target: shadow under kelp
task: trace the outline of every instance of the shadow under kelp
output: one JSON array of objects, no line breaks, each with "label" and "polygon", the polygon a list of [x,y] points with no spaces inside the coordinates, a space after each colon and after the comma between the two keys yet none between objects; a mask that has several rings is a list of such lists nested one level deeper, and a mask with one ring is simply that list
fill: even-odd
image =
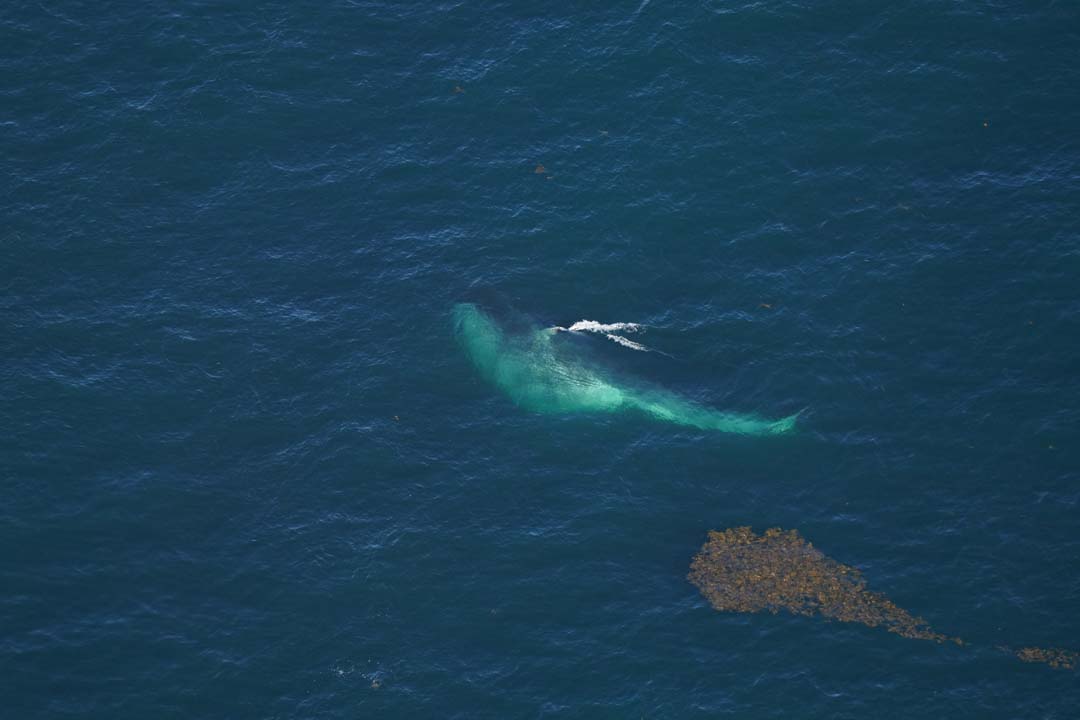
[{"label": "shadow under kelp", "polygon": [[[720,531],[710,531],[708,540],[693,560],[688,578],[717,611],[746,613],[787,611],[798,615],[815,616],[884,628],[903,637],[966,645],[963,640],[946,636],[931,629],[924,620],[900,608],[883,594],[869,590],[861,573],[826,556],[810,544],[795,530],[769,529],[759,536],[747,526]],[[1077,653],[1061,649],[1028,647],[1017,650],[998,646],[1026,662],[1044,662],[1055,668],[1074,669],[1078,658]]]},{"label": "shadow under kelp", "polygon": [[453,307],[452,316],[458,340],[482,376],[506,394],[518,406],[534,412],[551,413],[572,413],[579,412],[608,413],[636,411],[658,420],[700,429],[751,435],[772,435],[793,431],[798,414],[777,420],[764,419],[751,415],[718,411],[686,399],[670,391],[615,379],[570,344],[556,345],[559,328],[529,327],[515,331],[497,323],[493,317],[473,303],[462,303]]}]

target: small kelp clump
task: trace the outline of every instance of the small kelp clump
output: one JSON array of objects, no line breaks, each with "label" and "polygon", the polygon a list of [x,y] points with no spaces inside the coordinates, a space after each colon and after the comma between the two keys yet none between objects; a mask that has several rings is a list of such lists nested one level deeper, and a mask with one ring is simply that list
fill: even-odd
[{"label": "small kelp clump", "polygon": [[1063,669],[1075,669],[1077,662],[1080,657],[1076,652],[1053,648],[1024,647],[1014,652],[1021,661],[1033,663],[1038,662],[1046,663],[1054,668]]},{"label": "small kelp clump", "polygon": [[874,627],[882,626],[904,637],[937,641],[954,640],[930,629],[925,621],[908,613],[883,595],[869,590],[860,572],[827,557],[808,542],[795,530],[784,531],[774,527],[757,536],[749,527],[739,527],[719,532],[710,532],[708,541],[693,561],[689,578],[717,610],[728,612],[777,612],[782,609],[800,615],[818,615],[846,622],[855,622]]},{"label": "small kelp clump", "polygon": [[[924,620],[899,607],[883,594],[869,590],[861,573],[826,556],[807,541],[795,530],[769,529],[759,536],[748,527],[738,527],[719,532],[711,531],[706,543],[695,557],[688,577],[715,609],[725,612],[778,612],[782,610],[805,616],[817,615],[845,622],[854,622],[873,627],[882,627],[903,637],[941,642],[947,640],[964,645],[962,640],[933,631]],[[1053,648],[1026,647],[1016,650],[998,646],[1026,662],[1042,662],[1059,669],[1074,669],[1080,656],[1075,652]]]}]

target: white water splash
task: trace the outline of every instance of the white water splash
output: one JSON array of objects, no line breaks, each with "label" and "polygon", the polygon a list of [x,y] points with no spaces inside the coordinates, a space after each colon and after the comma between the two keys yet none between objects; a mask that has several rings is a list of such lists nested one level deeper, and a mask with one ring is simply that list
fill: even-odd
[{"label": "white water splash", "polygon": [[630,340],[621,336],[613,334],[604,334],[608,339],[621,345],[638,351],[649,352],[653,351],[652,349],[642,344]]},{"label": "white water splash", "polygon": [[636,323],[616,323],[606,324],[591,320],[582,319],[566,329],[572,332],[586,331],[591,332],[607,333],[616,332],[639,332],[644,330],[644,326]]},{"label": "white water splash", "polygon": [[644,332],[645,326],[635,323],[602,323],[591,320],[584,319],[574,323],[569,328],[557,326],[553,330],[572,332],[590,332],[604,335],[608,339],[623,346],[637,351],[648,352],[658,352],[646,346],[614,333],[619,332],[629,333]]}]

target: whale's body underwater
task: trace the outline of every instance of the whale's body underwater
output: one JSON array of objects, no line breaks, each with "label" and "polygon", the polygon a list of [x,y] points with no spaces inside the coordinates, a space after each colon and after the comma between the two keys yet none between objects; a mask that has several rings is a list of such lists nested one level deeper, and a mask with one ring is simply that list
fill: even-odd
[{"label": "whale's body underwater", "polygon": [[786,434],[794,428],[797,414],[776,421],[714,410],[661,389],[635,388],[612,380],[599,370],[589,367],[555,347],[555,328],[533,328],[521,334],[508,334],[492,318],[475,304],[463,303],[453,307],[452,316],[458,340],[482,376],[511,398],[515,404],[530,411],[551,413],[640,411],[658,420],[701,429],[752,435]]}]

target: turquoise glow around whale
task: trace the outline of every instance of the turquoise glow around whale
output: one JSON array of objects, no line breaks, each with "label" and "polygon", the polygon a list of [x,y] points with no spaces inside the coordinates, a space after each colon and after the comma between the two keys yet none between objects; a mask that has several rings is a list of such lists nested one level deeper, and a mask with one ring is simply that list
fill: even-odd
[{"label": "turquoise glow around whale", "polygon": [[534,328],[520,335],[506,333],[490,316],[473,303],[462,303],[453,307],[452,316],[458,340],[484,379],[492,383],[520,407],[535,412],[554,413],[639,411],[658,420],[700,429],[751,435],[784,434],[794,429],[797,414],[778,420],[761,419],[755,416],[714,410],[662,389],[635,388],[613,380],[604,373],[556,351],[553,341],[556,331],[551,328]]}]

